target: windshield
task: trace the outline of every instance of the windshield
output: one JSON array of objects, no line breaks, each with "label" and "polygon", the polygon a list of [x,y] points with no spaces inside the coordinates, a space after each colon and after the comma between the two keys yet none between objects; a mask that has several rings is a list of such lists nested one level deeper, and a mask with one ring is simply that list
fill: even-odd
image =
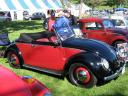
[{"label": "windshield", "polygon": [[105,28],[111,28],[115,27],[111,20],[103,20],[103,24]]},{"label": "windshield", "polygon": [[81,31],[80,31],[79,27],[73,26],[71,26],[67,18],[63,17],[62,17],[58,19],[53,26],[53,27],[55,31],[55,32],[61,41],[63,41],[69,38],[73,37],[74,38],[79,37],[76,35],[80,34]]},{"label": "windshield", "polygon": [[61,41],[63,41],[69,38],[74,37],[75,34],[74,34],[73,30],[69,27],[65,27],[61,28],[58,28],[55,30],[57,34]]}]

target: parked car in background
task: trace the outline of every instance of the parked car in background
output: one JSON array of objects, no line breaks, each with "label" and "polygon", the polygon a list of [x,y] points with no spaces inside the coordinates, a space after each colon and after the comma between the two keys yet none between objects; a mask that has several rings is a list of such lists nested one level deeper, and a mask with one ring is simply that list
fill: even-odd
[{"label": "parked car in background", "polygon": [[11,17],[11,16],[10,12],[6,11],[0,11],[0,22],[7,21],[7,22],[12,20]]},{"label": "parked car in background", "polygon": [[124,16],[119,16],[115,15],[110,17],[113,21],[113,23],[115,26],[115,27],[119,28],[128,29],[128,17]]},{"label": "parked car in background", "polygon": [[[74,28],[74,30],[70,30],[72,29],[70,25],[67,26],[69,27],[63,27],[55,28],[55,33],[53,32],[48,32],[28,33],[22,33],[19,38],[6,49],[5,53],[5,57],[7,57],[10,65],[16,68],[24,68],[36,70],[56,75],[62,78],[67,77],[68,80],[74,85],[85,88],[91,88],[96,85],[103,85],[114,79],[118,78],[121,73],[124,72],[126,62],[125,60],[127,56],[122,51],[114,49],[107,44],[103,42],[91,39],[84,38],[80,32],[77,28]],[[117,54],[117,53],[121,53],[122,54]]]},{"label": "parked car in background", "polygon": [[41,12],[35,12],[30,15],[29,13],[24,15],[24,19],[27,20],[40,20],[46,18],[45,14]]},{"label": "parked car in background", "polygon": [[91,17],[93,18],[85,18],[81,19],[77,22],[79,22],[79,25],[83,33],[87,38],[99,40],[107,43],[111,45],[116,47],[117,45],[117,44],[121,43],[126,42],[128,41],[128,30],[123,29],[119,28],[115,28],[115,27],[112,20],[110,19],[95,18]]},{"label": "parked car in background", "polygon": [[41,83],[37,80],[30,76],[18,76],[14,73],[6,68],[0,65],[0,88],[1,88],[0,92],[0,96],[52,96],[48,88],[47,88]]}]

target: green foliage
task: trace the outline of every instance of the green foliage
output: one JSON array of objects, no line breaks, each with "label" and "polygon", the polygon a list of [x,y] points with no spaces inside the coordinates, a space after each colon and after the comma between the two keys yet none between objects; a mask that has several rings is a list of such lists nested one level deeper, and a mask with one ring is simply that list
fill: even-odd
[{"label": "green foliage", "polygon": [[116,7],[121,6],[127,5],[126,1],[127,3],[127,0],[106,0],[105,3],[106,1],[106,5],[113,6],[118,6]]},{"label": "green foliage", "polygon": [[[115,6],[119,7],[120,6],[128,6],[128,0],[82,0],[84,3],[92,7],[102,6],[106,5],[104,6],[111,6],[109,7]],[[70,0],[75,3],[80,3],[81,0]]]}]

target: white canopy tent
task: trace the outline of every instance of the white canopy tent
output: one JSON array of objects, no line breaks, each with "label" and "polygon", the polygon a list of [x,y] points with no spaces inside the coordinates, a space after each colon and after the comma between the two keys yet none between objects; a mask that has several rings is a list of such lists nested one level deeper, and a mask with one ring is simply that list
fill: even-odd
[{"label": "white canopy tent", "polygon": [[69,8],[72,12],[72,14],[76,15],[74,16],[79,16],[80,12],[81,14],[85,14],[85,12],[92,9],[93,8],[91,8],[83,3],[81,4],[71,4],[71,7]]},{"label": "white canopy tent", "polygon": [[[21,17],[20,18],[23,18],[20,16],[23,16],[20,14],[23,14],[23,11],[31,11],[31,12],[35,11],[33,12],[38,11],[42,12],[41,11],[45,13],[46,15],[47,10],[53,9],[54,10],[62,9],[62,5],[60,1],[61,0],[0,0],[0,4],[1,2],[0,7],[0,11],[10,11],[12,15],[13,13],[14,15],[14,11],[18,13],[16,14]],[[12,17],[13,19],[13,14]]]},{"label": "white canopy tent", "polygon": [[1,2],[0,6],[0,10],[3,11],[18,10],[38,10],[43,9],[41,10],[48,9],[58,9],[62,8],[62,4],[61,4],[60,0],[0,0],[0,4]]}]

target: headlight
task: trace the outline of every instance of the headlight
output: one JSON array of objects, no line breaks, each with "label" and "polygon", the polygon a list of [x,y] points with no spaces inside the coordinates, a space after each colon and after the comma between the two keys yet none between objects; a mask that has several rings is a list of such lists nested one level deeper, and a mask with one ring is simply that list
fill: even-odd
[{"label": "headlight", "polygon": [[43,95],[45,96],[52,96],[50,92],[48,92]]},{"label": "headlight", "polygon": [[107,60],[103,58],[101,60],[101,64],[105,69],[109,69],[109,64]]}]

